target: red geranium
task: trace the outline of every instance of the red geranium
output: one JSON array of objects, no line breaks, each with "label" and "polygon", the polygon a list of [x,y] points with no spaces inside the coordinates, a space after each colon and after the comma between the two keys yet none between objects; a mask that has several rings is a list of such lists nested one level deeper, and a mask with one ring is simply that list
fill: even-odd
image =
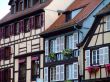
[{"label": "red geranium", "polygon": [[105,67],[108,72],[110,72],[110,64],[106,64]]},{"label": "red geranium", "polygon": [[97,66],[89,66],[91,67],[87,67],[86,71],[87,69],[90,74],[95,73],[99,70],[99,67]]}]

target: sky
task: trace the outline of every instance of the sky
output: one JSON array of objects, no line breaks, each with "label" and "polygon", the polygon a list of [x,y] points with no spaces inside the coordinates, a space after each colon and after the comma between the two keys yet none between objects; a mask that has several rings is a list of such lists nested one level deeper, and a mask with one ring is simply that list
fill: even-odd
[{"label": "sky", "polygon": [[4,17],[9,11],[10,10],[10,6],[8,4],[9,0],[0,0],[0,19]]}]

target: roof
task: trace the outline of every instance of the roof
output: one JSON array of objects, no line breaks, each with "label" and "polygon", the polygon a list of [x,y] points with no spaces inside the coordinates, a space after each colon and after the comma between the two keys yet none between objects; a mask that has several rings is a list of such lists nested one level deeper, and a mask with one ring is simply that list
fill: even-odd
[{"label": "roof", "polygon": [[68,7],[66,11],[70,11],[75,10],[81,8],[83,9],[71,20],[67,22],[65,22],[65,15],[63,14],[51,25],[48,29],[41,33],[41,35],[44,35],[58,30],[61,29],[67,28],[72,25],[80,23],[82,21],[88,17],[94,10],[102,1],[103,0],[75,0],[75,2],[74,2]]},{"label": "roof", "polygon": [[85,37],[83,41],[76,46],[80,47],[83,46],[85,42],[86,42],[91,39],[91,34],[92,36],[95,31],[98,25],[103,17],[103,16],[110,15],[110,4],[108,4],[108,5],[98,12],[95,18],[95,20],[92,26]]},{"label": "roof", "polygon": [[102,15],[107,13],[110,12],[110,2],[109,4],[97,13],[97,15]]},{"label": "roof", "polygon": [[49,0],[44,3],[38,5],[40,6],[37,5],[39,4],[37,4],[30,8],[26,9],[23,11],[18,12],[14,14],[10,14],[12,13],[10,12],[4,17],[0,20],[0,24],[5,23],[20,17],[23,16],[27,15],[28,14],[32,13],[36,11],[44,8],[48,5],[49,5],[49,3],[53,0]]}]

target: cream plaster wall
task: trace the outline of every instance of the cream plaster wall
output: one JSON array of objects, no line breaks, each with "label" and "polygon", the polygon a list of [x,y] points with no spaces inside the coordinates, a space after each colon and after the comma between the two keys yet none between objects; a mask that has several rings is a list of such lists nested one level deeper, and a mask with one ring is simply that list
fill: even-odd
[{"label": "cream plaster wall", "polygon": [[44,8],[45,12],[45,27],[46,29],[59,17],[57,12],[58,10],[65,11],[66,8],[73,2],[75,1],[73,0],[53,0],[48,6]]}]

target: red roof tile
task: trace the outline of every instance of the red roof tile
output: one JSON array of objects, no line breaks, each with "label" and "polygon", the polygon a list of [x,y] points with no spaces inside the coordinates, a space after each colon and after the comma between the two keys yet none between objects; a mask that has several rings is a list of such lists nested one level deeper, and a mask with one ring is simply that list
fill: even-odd
[{"label": "red roof tile", "polygon": [[66,11],[71,11],[79,8],[83,8],[82,9],[73,19],[68,22],[65,22],[65,15],[63,14],[52,24],[49,28],[42,33],[41,32],[41,36],[43,34],[52,32],[56,30],[65,28],[66,27],[70,26],[74,24],[76,24],[82,21],[88,17],[93,11],[102,1],[103,0],[77,0],[71,4],[67,9]]}]

